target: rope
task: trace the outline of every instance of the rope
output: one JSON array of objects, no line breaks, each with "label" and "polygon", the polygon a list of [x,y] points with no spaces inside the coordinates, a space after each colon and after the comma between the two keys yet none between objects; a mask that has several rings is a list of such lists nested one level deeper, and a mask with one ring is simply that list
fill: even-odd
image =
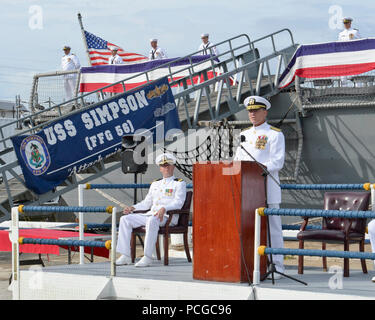
[{"label": "rope", "polygon": [[369,190],[369,183],[364,183],[366,184],[281,184],[281,189],[288,190],[365,190]]},{"label": "rope", "polygon": [[[282,225],[282,230],[300,230],[301,226],[299,225]],[[308,225],[305,230],[321,230],[322,228],[322,226],[320,225]]]},{"label": "rope", "polygon": [[111,213],[113,208],[110,206],[106,207],[102,206],[95,206],[91,207],[85,206],[27,206],[21,205],[18,207],[20,213],[35,212],[104,212]]},{"label": "rope", "polygon": [[375,218],[375,212],[371,211],[352,211],[330,210],[306,209],[279,209],[259,208],[258,211],[260,215],[270,215],[293,216],[316,217],[331,217],[352,218]]},{"label": "rope", "polygon": [[363,252],[338,251],[332,250],[322,250],[302,249],[298,249],[276,248],[270,248],[261,246],[258,249],[259,254],[264,255],[264,254],[285,255],[309,256],[328,257],[344,258],[357,259],[366,259],[375,260],[375,253]]},{"label": "rope", "polygon": [[26,238],[20,237],[19,239],[19,243],[22,244],[29,244],[50,245],[71,246],[95,247],[101,247],[109,249],[110,247],[110,240],[106,241],[107,242],[99,241],[75,240],[66,240],[54,239],[32,238]]}]

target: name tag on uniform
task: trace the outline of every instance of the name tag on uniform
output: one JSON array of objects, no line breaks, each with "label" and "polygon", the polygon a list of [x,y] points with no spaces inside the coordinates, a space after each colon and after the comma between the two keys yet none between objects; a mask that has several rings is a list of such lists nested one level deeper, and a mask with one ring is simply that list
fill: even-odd
[{"label": "name tag on uniform", "polygon": [[173,189],[165,189],[165,196],[172,196],[173,192]]}]

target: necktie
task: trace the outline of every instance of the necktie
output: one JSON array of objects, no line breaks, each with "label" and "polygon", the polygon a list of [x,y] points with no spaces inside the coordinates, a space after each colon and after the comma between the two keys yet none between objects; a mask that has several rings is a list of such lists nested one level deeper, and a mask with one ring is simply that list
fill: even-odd
[{"label": "necktie", "polygon": [[152,52],[152,58],[150,59],[154,60],[155,59],[155,55],[156,50],[154,51],[153,49]]}]

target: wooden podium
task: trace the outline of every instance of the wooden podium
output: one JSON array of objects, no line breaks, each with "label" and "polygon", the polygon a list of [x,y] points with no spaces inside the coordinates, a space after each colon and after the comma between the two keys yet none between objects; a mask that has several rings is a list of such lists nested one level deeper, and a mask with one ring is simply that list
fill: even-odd
[{"label": "wooden podium", "polygon": [[[225,163],[194,164],[193,171],[194,200],[193,221],[193,279],[232,282],[248,282],[248,275],[252,282],[253,272],[255,208],[265,207],[265,180],[261,169],[256,163],[248,161]],[[261,231],[261,244],[266,246],[266,219],[262,216]],[[260,263],[260,277],[266,273],[266,257],[262,257]]]}]

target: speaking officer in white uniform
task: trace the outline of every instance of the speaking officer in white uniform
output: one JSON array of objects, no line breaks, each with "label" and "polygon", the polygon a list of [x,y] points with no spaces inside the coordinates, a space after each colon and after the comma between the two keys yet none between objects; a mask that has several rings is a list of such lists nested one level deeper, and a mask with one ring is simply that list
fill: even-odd
[{"label": "speaking officer in white uniform", "polygon": [[357,39],[361,39],[358,29],[355,29],[351,27],[351,22],[352,24],[353,19],[349,17],[347,17],[343,19],[344,29],[343,31],[339,33],[338,40],[341,41],[348,41]]},{"label": "speaking officer in white uniform", "polygon": [[110,65],[115,64],[113,65],[123,64],[123,59],[117,54],[118,50],[118,48],[116,47],[112,47],[111,50],[111,56],[108,60],[108,64]]},{"label": "speaking officer in white uniform", "polygon": [[202,51],[198,54],[201,55],[208,55],[212,53],[212,55],[218,55],[219,53],[218,49],[208,40],[209,38],[209,34],[207,33],[205,33],[201,35],[201,38],[202,42],[198,49],[199,50],[201,50]]},{"label": "speaking officer in white uniform", "polygon": [[[255,96],[251,96],[244,99],[244,104],[249,113],[250,122],[254,125],[252,127],[241,132],[245,139],[241,144],[251,155],[257,161],[267,167],[270,174],[267,177],[267,200],[268,208],[279,208],[281,201],[281,189],[279,185],[279,177],[278,173],[282,168],[284,164],[285,154],[285,141],[284,136],[280,129],[270,126],[266,121],[267,111],[271,106],[270,102],[263,97]],[[281,219],[280,216],[269,216],[271,243],[272,247],[277,248],[283,248],[283,240]],[[239,161],[245,160],[250,161],[255,161],[239,146],[236,152],[234,160]],[[284,272],[283,255],[273,255],[273,260],[277,271],[282,273]],[[274,275],[275,279],[279,279],[280,275],[276,273]],[[272,178],[273,177],[278,183],[275,182]]]},{"label": "speaking officer in white uniform", "polygon": [[[181,179],[175,178],[173,174],[176,160],[174,156],[165,152],[156,158],[156,164],[158,164],[163,178],[155,181],[151,184],[149,191],[144,200],[130,207],[127,207],[123,210],[124,216],[121,217],[120,222],[117,246],[117,251],[123,255],[116,261],[116,265],[126,265],[131,264],[130,249],[130,244],[132,229],[142,226],[146,226],[146,230],[144,246],[144,257],[134,266],[139,267],[144,267],[149,266],[152,262],[152,255],[154,251],[160,225],[164,226],[168,218],[168,211],[181,209],[185,201],[186,195],[186,183]],[[169,226],[175,226],[178,222],[179,215],[174,215]],[[150,210],[146,213],[140,214],[132,213],[135,210]]]},{"label": "speaking officer in white uniform", "polygon": [[149,60],[167,59],[167,55],[164,49],[160,48],[157,44],[159,39],[153,38],[149,40],[152,48],[149,53]]},{"label": "speaking officer in white uniform", "polygon": [[[62,58],[61,61],[61,68],[63,71],[67,71],[80,69],[80,64],[79,60],[77,56],[70,52],[71,48],[68,46],[64,46],[63,50],[65,54]],[[65,76],[64,74],[64,78],[65,100],[69,100],[73,98],[75,91],[77,82],[77,75],[75,74],[66,74]]]}]

